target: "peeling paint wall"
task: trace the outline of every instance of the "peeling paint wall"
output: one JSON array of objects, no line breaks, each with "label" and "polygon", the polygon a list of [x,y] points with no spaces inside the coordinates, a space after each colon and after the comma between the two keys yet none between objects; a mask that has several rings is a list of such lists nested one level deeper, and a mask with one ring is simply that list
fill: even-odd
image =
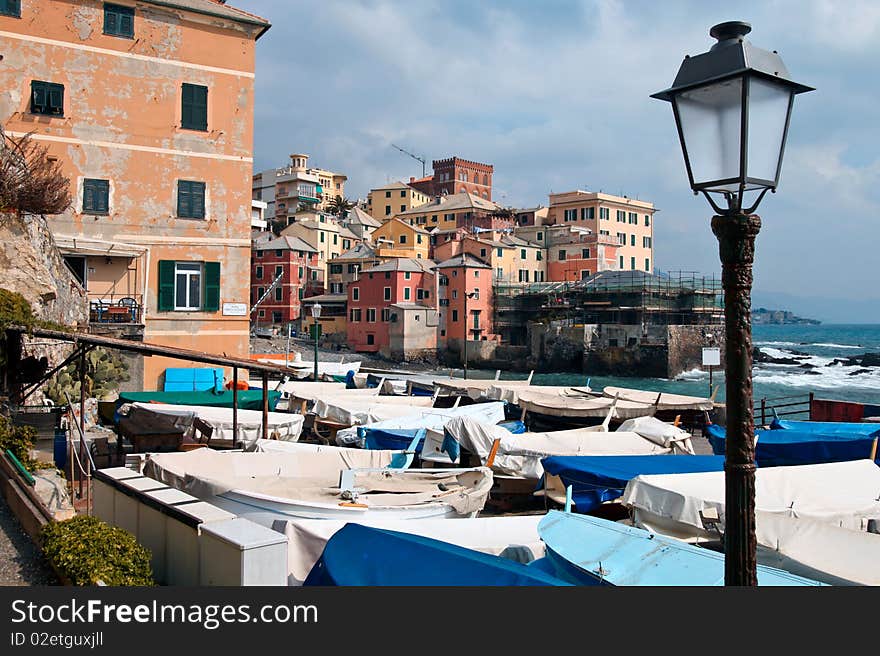
[{"label": "peeling paint wall", "polygon": [[[0,52],[0,119],[8,133],[32,133],[58,157],[78,194],[70,211],[51,220],[53,233],[146,246],[148,253],[138,261],[138,278],[145,294],[145,341],[229,355],[248,355],[248,317],[223,316],[223,303],[248,303],[249,279],[255,28],[218,18],[136,2],[134,39],[103,35],[103,3],[95,0],[23,0],[20,19],[0,15]],[[220,312],[159,312],[157,307],[158,261],[221,262]],[[208,130],[196,131],[181,128],[182,83],[208,86]],[[64,115],[59,117],[30,114],[31,80],[64,84]],[[206,182],[205,219],[177,218],[177,180]],[[112,191],[108,216],[82,214],[81,182],[85,178],[110,179]],[[155,386],[165,368],[180,363],[155,357],[145,360],[145,389]],[[103,288],[115,282],[101,279]]]}]

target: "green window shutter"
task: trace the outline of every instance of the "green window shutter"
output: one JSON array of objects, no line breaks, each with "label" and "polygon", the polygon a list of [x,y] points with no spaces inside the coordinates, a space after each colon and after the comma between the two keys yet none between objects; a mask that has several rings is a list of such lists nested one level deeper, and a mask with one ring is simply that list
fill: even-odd
[{"label": "green window shutter", "polygon": [[204,218],[205,214],[205,183],[194,182],[190,184],[192,209],[192,218]]},{"label": "green window shutter", "polygon": [[191,203],[189,189],[189,183],[185,181],[178,181],[178,204],[177,213],[178,217],[189,217],[191,214]]},{"label": "green window shutter", "polygon": [[158,266],[159,281],[158,290],[158,311],[173,311],[174,307],[175,266],[175,261],[159,261]]},{"label": "green window shutter", "polygon": [[204,86],[185,83],[182,86],[182,105],[181,126],[185,129],[190,129],[203,131],[207,131],[207,96],[208,88]]},{"label": "green window shutter", "polygon": [[218,311],[220,306],[220,262],[204,262],[205,286],[204,303],[202,309],[206,311]]}]

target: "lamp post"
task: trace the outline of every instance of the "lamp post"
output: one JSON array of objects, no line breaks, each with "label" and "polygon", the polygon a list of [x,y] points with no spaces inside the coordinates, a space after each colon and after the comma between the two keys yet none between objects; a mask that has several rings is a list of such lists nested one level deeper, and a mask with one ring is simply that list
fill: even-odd
[{"label": "lamp post", "polygon": [[318,382],[318,348],[319,324],[318,320],[320,317],[322,306],[318,303],[314,303],[311,308],[311,315],[313,319],[313,328],[315,337],[314,348],[315,346],[314,359],[314,380]]},{"label": "lamp post", "polygon": [[757,586],[756,566],[754,428],[752,400],[752,347],[750,311],[754,244],[762,222],[754,213],[767,191],[777,191],[794,96],[814,89],[791,80],[779,54],[754,47],[744,38],[751,30],[750,24],[733,20],[713,26],[709,35],[718,40],[708,52],[691,57],[686,56],[671,87],[651,96],[671,103],[691,187],[695,195],[702,193],[716,213],[710,224],[719,244],[725,305],[725,359],[727,424],[725,466],[725,585]]},{"label": "lamp post", "polygon": [[464,323],[464,333],[463,356],[463,375],[464,379],[468,379],[468,331],[469,333],[468,324],[468,299],[476,296],[477,292],[469,292],[464,291],[464,315],[463,319]]}]

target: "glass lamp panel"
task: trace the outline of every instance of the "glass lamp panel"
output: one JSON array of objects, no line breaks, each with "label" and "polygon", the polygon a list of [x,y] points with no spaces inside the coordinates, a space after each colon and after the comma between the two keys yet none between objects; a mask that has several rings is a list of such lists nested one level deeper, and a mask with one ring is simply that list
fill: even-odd
[{"label": "glass lamp panel", "polygon": [[[681,92],[675,98],[686,150],[690,163],[694,186],[718,180],[734,178],[738,180],[740,176],[740,150],[742,95],[742,78],[736,78]],[[737,184],[713,185],[713,189],[737,189]]]},{"label": "glass lamp panel", "polygon": [[775,181],[780,156],[782,151],[786,122],[792,93],[789,88],[769,80],[752,77],[749,82],[748,150],[747,177]]}]

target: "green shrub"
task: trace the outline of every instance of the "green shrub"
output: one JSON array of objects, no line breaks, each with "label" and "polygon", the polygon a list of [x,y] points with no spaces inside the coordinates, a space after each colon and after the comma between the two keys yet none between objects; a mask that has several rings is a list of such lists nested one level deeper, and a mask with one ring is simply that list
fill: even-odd
[{"label": "green shrub", "polygon": [[5,453],[5,449],[9,449],[27,470],[32,472],[39,469],[49,469],[54,468],[54,464],[42,462],[31,458],[31,450],[33,449],[36,432],[32,426],[15,426],[6,416],[0,415],[0,453]]},{"label": "green shrub", "polygon": [[138,543],[132,534],[120,528],[111,526],[93,516],[80,515],[64,521],[48,523],[42,530],[43,553],[60,574],[70,579],[74,585],[82,586],[95,585],[99,580],[110,586],[154,586],[150,562],[151,552]]}]

